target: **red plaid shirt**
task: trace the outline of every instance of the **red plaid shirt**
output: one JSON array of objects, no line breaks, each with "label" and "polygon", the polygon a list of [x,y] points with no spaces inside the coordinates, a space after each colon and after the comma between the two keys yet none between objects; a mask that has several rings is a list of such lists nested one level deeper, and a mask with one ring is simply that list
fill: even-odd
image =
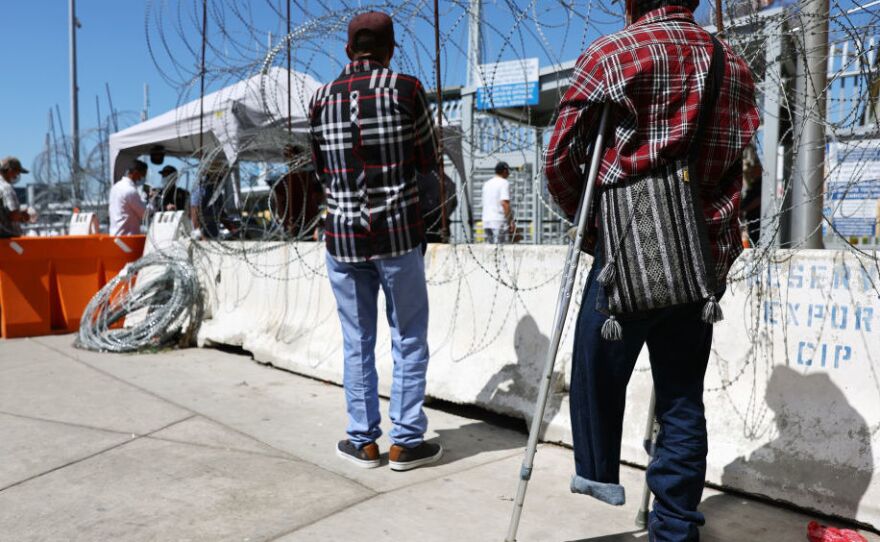
[{"label": "red plaid shirt", "polygon": [[[594,141],[603,103],[612,102],[611,126],[598,177],[599,187],[644,174],[663,164],[685,157],[696,130],[700,107],[707,81],[713,46],[710,35],[695,23],[692,12],[684,7],[668,6],[651,11],[623,30],[595,41],[578,60],[570,86],[561,102],[554,132],[546,154],[546,172],[549,190],[564,212],[572,216],[576,212],[584,182],[581,166],[586,162],[590,145]],[[747,64],[725,44],[726,60],[725,75],[716,106],[705,129],[704,141],[694,143],[703,146],[696,166],[700,173],[703,203],[718,279],[723,283],[730,267],[742,249],[738,218],[742,183],[741,153],[756,132],[759,122],[753,79]]]},{"label": "red plaid shirt", "polygon": [[358,262],[402,255],[420,245],[425,235],[416,174],[435,172],[439,158],[434,123],[422,85],[415,77],[399,74],[371,60],[358,60],[348,64],[337,79],[319,89],[311,99],[310,110],[311,143],[316,170],[325,187],[328,215],[325,222],[327,251],[339,261]]}]

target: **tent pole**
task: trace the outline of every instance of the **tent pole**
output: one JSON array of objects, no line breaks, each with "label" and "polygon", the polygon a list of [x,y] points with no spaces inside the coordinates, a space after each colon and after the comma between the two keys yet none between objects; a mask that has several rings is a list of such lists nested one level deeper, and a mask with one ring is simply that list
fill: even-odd
[{"label": "tent pole", "polygon": [[438,0],[434,0],[434,21],[435,55],[436,83],[438,130],[438,179],[440,190],[442,226],[441,227],[441,241],[445,243],[449,241],[448,219],[447,214],[444,166],[443,143],[442,131],[443,125],[443,103],[441,73],[440,44],[439,13],[439,4]]},{"label": "tent pole", "polygon": [[204,159],[204,105],[205,85],[206,45],[207,39],[206,35],[207,15],[207,0],[202,0],[202,23],[201,36],[202,40],[201,47],[200,76],[200,99],[199,140],[199,150],[200,162]]},{"label": "tent pole", "polygon": [[288,109],[287,113],[288,121],[288,129],[289,135],[292,135],[292,99],[291,62],[291,0],[287,0],[287,51],[287,101]]}]

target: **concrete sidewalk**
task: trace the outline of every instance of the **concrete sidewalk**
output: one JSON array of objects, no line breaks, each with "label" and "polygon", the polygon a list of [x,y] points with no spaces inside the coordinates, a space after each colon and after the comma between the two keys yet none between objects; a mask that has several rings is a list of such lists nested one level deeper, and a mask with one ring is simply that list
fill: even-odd
[{"label": "concrete sidewalk", "polygon": [[[430,408],[431,438],[440,438],[447,451],[440,465],[404,473],[391,472],[387,467],[363,471],[338,460],[332,451],[336,441],[344,436],[344,397],[340,388],[258,365],[245,357],[213,350],[189,350],[138,356],[90,353],[72,349],[70,336],[0,341],[0,540],[163,540],[220,540],[349,541],[354,540],[487,541],[504,539],[525,438],[522,433]],[[547,445],[539,450],[518,540],[565,542],[648,540],[633,525],[644,473],[624,467],[621,474],[630,502],[617,509],[567,491],[572,467],[571,450]],[[703,509],[708,519],[703,540],[803,542],[810,517],[730,495],[707,490]],[[880,542],[880,536],[865,534],[873,542]]]}]

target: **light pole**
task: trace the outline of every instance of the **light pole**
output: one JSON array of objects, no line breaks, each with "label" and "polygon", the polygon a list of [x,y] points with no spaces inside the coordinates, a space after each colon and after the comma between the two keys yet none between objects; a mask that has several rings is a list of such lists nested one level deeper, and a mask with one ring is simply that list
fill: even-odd
[{"label": "light pole", "polygon": [[79,201],[81,194],[79,183],[80,172],[79,153],[79,126],[78,103],[77,66],[76,32],[80,25],[76,17],[75,0],[69,0],[69,17],[70,21],[69,48],[70,81],[71,87],[71,173],[72,193],[75,205]]},{"label": "light pole", "polygon": [[805,60],[804,89],[804,100],[801,119],[802,127],[799,149],[799,165],[793,188],[793,244],[802,248],[822,248],[823,187],[825,171],[825,123],[829,26],[829,0],[802,0],[801,5]]},{"label": "light pole", "polygon": [[462,226],[464,238],[467,242],[474,242],[474,227],[475,220],[471,204],[474,192],[473,177],[475,166],[475,155],[476,148],[474,144],[475,130],[475,109],[476,87],[480,85],[481,33],[481,0],[470,0],[468,11],[468,40],[467,63],[467,91],[461,96],[461,121],[464,173],[466,177],[462,189],[466,202],[465,208],[466,216],[465,222]]}]

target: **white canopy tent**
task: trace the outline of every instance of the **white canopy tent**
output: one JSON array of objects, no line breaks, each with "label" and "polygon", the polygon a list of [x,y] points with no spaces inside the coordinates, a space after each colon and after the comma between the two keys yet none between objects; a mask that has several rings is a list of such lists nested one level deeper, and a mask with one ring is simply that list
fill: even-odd
[{"label": "white canopy tent", "polygon": [[[197,99],[175,109],[111,135],[109,139],[111,174],[114,181],[120,178],[131,161],[141,155],[148,154],[152,146],[161,145],[169,156],[192,156],[200,151],[200,139],[206,150],[221,148],[230,164],[238,160],[265,160],[280,159],[283,145],[288,141],[288,111],[289,107],[293,139],[306,143],[308,131],[307,106],[311,96],[322,85],[308,74],[290,71],[291,92],[288,93],[288,71],[280,67],[272,67],[268,71],[204,96],[203,102]],[[200,115],[204,106],[204,116]]]},{"label": "white canopy tent", "polygon": [[[111,174],[114,181],[122,177],[132,160],[149,153],[154,146],[161,145],[166,156],[188,157],[197,156],[203,144],[206,157],[221,149],[230,166],[240,160],[266,162],[282,161],[284,144],[296,143],[308,149],[309,126],[307,106],[310,100],[321,84],[309,75],[294,71],[289,72],[292,90],[288,95],[288,71],[280,67],[272,67],[264,74],[259,74],[205,96],[202,102],[194,100],[175,109],[111,135],[109,139]],[[445,126],[442,131],[444,153],[458,175],[459,188],[465,185],[466,174],[463,160],[462,131],[458,126]],[[237,167],[233,167],[228,179],[235,207],[240,208],[240,188]],[[290,110],[290,132],[288,132],[288,106]],[[453,172],[447,169],[446,176]]]}]

